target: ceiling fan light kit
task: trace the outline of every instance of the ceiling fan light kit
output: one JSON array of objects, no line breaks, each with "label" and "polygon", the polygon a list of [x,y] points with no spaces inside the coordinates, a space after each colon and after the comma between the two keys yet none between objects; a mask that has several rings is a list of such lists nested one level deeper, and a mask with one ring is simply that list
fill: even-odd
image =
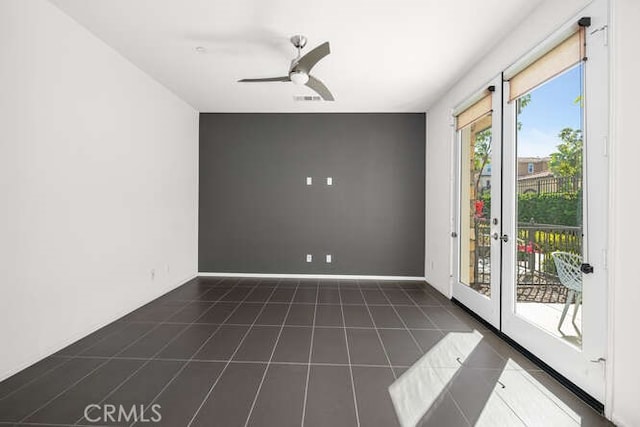
[{"label": "ceiling fan light kit", "polygon": [[289,74],[290,79],[294,84],[299,85],[305,85],[309,80],[309,75],[302,71],[294,71]]},{"label": "ceiling fan light kit", "polygon": [[330,53],[329,41],[324,43],[311,50],[303,56],[301,56],[301,50],[306,46],[307,38],[301,35],[296,35],[289,39],[298,52],[297,57],[293,59],[289,68],[289,72],[287,76],[267,78],[247,79],[238,80],[241,82],[249,82],[253,83],[264,82],[292,82],[297,85],[305,85],[320,95],[324,101],[334,101],[334,97],[326,86],[319,80],[310,74],[311,69],[322,59]]}]

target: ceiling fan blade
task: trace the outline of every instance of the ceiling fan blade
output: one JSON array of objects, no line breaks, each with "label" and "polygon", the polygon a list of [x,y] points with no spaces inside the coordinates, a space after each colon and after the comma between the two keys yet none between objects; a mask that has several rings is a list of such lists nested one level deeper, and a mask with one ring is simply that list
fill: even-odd
[{"label": "ceiling fan blade", "polygon": [[310,51],[299,59],[293,68],[299,70],[304,71],[308,74],[311,70],[319,61],[330,53],[330,47],[329,42],[325,42],[317,47]]},{"label": "ceiling fan blade", "polygon": [[280,77],[267,78],[247,79],[243,79],[237,81],[239,82],[287,82],[291,81],[289,77],[290,76],[284,76]]},{"label": "ceiling fan blade", "polygon": [[310,88],[316,92],[322,97],[324,101],[334,101],[334,97],[326,86],[319,80],[313,76],[309,76],[309,80],[305,85]]}]

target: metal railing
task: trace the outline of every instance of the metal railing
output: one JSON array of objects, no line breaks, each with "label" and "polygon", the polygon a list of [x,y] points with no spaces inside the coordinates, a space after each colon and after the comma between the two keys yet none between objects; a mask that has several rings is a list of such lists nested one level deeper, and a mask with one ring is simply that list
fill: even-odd
[{"label": "metal railing", "polygon": [[556,283],[560,283],[556,271],[555,264],[551,254],[556,251],[563,251],[578,254],[582,254],[582,232],[581,227],[546,224],[538,224],[530,222],[518,224],[518,234],[517,238],[519,271],[518,284],[529,285]]},{"label": "metal railing", "polygon": [[[582,246],[582,229],[578,227],[549,224],[539,224],[532,222],[518,223],[517,248],[518,272],[518,285],[533,285],[556,284],[560,283],[556,273],[554,261],[551,254],[555,251],[562,251],[580,254]],[[474,283],[479,285],[483,284],[488,285],[490,281],[490,225],[488,220],[484,218],[475,218],[475,244]]]},{"label": "metal railing", "polygon": [[571,176],[569,177],[552,177],[542,178],[520,179],[517,180],[518,193],[539,193],[537,194],[547,193],[578,192],[582,187],[582,178],[578,176]]}]

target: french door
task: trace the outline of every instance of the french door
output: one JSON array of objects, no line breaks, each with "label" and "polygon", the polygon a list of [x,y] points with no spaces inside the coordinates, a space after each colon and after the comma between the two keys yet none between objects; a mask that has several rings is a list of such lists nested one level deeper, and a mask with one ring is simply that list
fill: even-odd
[{"label": "french door", "polygon": [[[558,51],[573,43],[581,49],[579,61],[547,76],[522,75],[524,69],[508,70],[495,86],[490,113],[470,124],[461,123],[457,131],[457,199],[454,262],[453,296],[458,300],[600,402],[604,402],[607,319],[606,312],[607,296],[606,285],[607,209],[608,64],[606,40],[607,10],[606,1],[596,1],[580,13],[591,21],[581,20],[581,27],[568,25],[556,42]],[[554,66],[550,55],[539,68],[532,59],[524,73],[534,74]],[[485,137],[490,128],[489,151]]]},{"label": "french door", "polygon": [[454,253],[454,265],[456,269],[454,275],[453,296],[475,312],[495,327],[499,329],[500,315],[500,286],[501,240],[493,237],[501,235],[501,141],[502,79],[497,77],[475,96],[457,117],[456,171],[459,178],[455,189],[457,204],[456,209],[458,213],[455,230],[452,235],[458,244]]}]

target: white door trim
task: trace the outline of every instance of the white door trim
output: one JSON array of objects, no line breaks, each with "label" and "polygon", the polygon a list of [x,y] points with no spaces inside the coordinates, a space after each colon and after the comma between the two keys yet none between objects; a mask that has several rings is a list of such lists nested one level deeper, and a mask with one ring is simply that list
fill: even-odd
[{"label": "white door trim", "polygon": [[[473,311],[494,327],[500,329],[500,269],[495,267],[500,265],[500,259],[501,253],[500,240],[491,239],[490,255],[491,263],[491,298],[482,295],[460,281],[460,250],[462,233],[460,215],[461,191],[460,187],[462,166],[461,161],[461,144],[460,133],[453,126],[455,144],[453,152],[454,165],[453,208],[453,229],[457,236],[452,242],[452,294],[454,298]],[[492,146],[491,163],[492,167],[491,186],[491,211],[489,220],[491,221],[491,233],[501,234],[502,223],[501,210],[501,178],[500,174],[502,153],[502,75],[500,74],[485,85],[483,91],[478,92],[460,105],[471,105],[473,101],[478,99],[478,93],[486,93],[487,87],[493,86],[494,90],[492,94]],[[453,111],[461,111],[460,106]],[[492,222],[495,217],[497,223]]]}]

